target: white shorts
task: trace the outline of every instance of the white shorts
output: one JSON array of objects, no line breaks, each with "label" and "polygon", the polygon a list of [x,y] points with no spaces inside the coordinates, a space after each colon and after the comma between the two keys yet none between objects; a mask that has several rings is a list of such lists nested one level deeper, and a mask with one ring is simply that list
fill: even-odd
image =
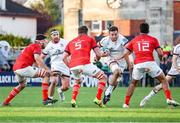
[{"label": "white shorts", "polygon": [[[132,78],[136,80],[139,80],[143,78],[143,74],[146,72],[147,73],[152,77],[154,78],[160,75],[162,72],[161,68],[159,67],[155,61],[152,61],[148,62],[141,63],[134,65],[134,66],[132,74]],[[146,71],[146,69],[149,69],[149,71]]]},{"label": "white shorts", "polygon": [[168,75],[173,76],[179,75],[180,73],[178,70],[173,67],[172,66],[168,73]]},{"label": "white shorts", "polygon": [[110,68],[113,73],[116,69],[122,70],[121,71],[123,74],[124,70],[127,66],[125,61],[123,59],[122,61],[116,62],[111,62],[109,65]]},{"label": "white shorts", "polygon": [[20,69],[19,69],[13,72],[16,74],[16,78],[18,82],[22,82],[26,81],[27,78],[31,78],[35,77],[36,73],[38,72],[39,68],[30,66],[28,66],[28,67]]},{"label": "white shorts", "polygon": [[94,77],[92,76],[95,76],[98,72],[102,71],[98,68],[96,68],[98,67],[92,64],[85,64],[87,65],[82,65],[74,67],[70,69],[72,74],[72,77],[75,79],[80,79],[82,74],[86,75]]},{"label": "white shorts", "polygon": [[61,63],[55,63],[53,64],[52,62],[51,67],[51,71],[58,71],[64,74],[65,75],[70,76],[70,71],[68,67],[63,63],[59,62]]}]

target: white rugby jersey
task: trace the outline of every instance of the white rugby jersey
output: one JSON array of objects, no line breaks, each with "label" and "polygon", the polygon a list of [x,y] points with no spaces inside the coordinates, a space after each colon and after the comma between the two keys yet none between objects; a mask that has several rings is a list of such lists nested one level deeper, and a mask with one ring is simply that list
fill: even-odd
[{"label": "white rugby jersey", "polygon": [[99,42],[102,47],[109,49],[110,53],[110,54],[109,58],[113,58],[120,55],[123,55],[124,50],[125,50],[124,46],[128,41],[128,39],[123,36],[122,36],[120,33],[116,42],[114,42],[112,41],[109,36],[105,37]]},{"label": "white rugby jersey", "polygon": [[59,63],[63,63],[62,58],[63,60],[63,53],[66,47],[66,45],[69,43],[67,41],[61,38],[60,37],[60,41],[57,43],[52,43],[52,41],[49,42],[43,51],[43,54],[48,55],[49,55],[51,60],[51,65],[53,63],[54,64]]},{"label": "white rugby jersey", "polygon": [[178,55],[177,61],[177,65],[180,66],[180,44],[179,44],[175,46],[174,49],[173,54]]}]

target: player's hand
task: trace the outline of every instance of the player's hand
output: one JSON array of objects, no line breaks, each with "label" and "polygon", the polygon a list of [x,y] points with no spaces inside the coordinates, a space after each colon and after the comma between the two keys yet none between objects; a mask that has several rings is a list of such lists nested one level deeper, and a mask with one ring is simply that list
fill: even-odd
[{"label": "player's hand", "polygon": [[102,52],[101,56],[104,57],[109,56],[111,54],[108,52]]},{"label": "player's hand", "polygon": [[135,64],[132,63],[128,64],[128,67],[129,71],[132,71],[134,66],[134,65]]},{"label": "player's hand", "polygon": [[180,73],[180,67],[177,67],[178,72]]},{"label": "player's hand", "polygon": [[100,57],[96,56],[95,55],[94,60],[96,62],[100,60]]}]

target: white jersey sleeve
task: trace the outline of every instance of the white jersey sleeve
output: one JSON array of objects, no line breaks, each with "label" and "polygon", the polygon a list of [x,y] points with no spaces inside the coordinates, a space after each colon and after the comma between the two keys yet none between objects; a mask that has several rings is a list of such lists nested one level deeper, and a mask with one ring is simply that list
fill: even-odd
[{"label": "white jersey sleeve", "polygon": [[178,55],[180,56],[180,44],[179,44],[175,46],[174,49],[173,54]]},{"label": "white jersey sleeve", "polygon": [[51,42],[49,42],[45,48],[46,49],[43,49],[42,53],[46,55],[48,55],[50,50]]},{"label": "white jersey sleeve", "polygon": [[174,55],[178,55],[177,62],[177,64],[180,68],[180,44],[179,44],[175,46],[174,49],[173,53]]}]

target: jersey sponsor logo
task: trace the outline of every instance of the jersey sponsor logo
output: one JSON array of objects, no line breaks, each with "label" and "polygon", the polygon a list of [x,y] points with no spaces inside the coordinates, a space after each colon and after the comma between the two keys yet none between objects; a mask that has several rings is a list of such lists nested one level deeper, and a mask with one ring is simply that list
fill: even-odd
[{"label": "jersey sponsor logo", "polygon": [[52,54],[52,56],[57,55],[63,54],[63,51],[62,51],[58,49]]}]

